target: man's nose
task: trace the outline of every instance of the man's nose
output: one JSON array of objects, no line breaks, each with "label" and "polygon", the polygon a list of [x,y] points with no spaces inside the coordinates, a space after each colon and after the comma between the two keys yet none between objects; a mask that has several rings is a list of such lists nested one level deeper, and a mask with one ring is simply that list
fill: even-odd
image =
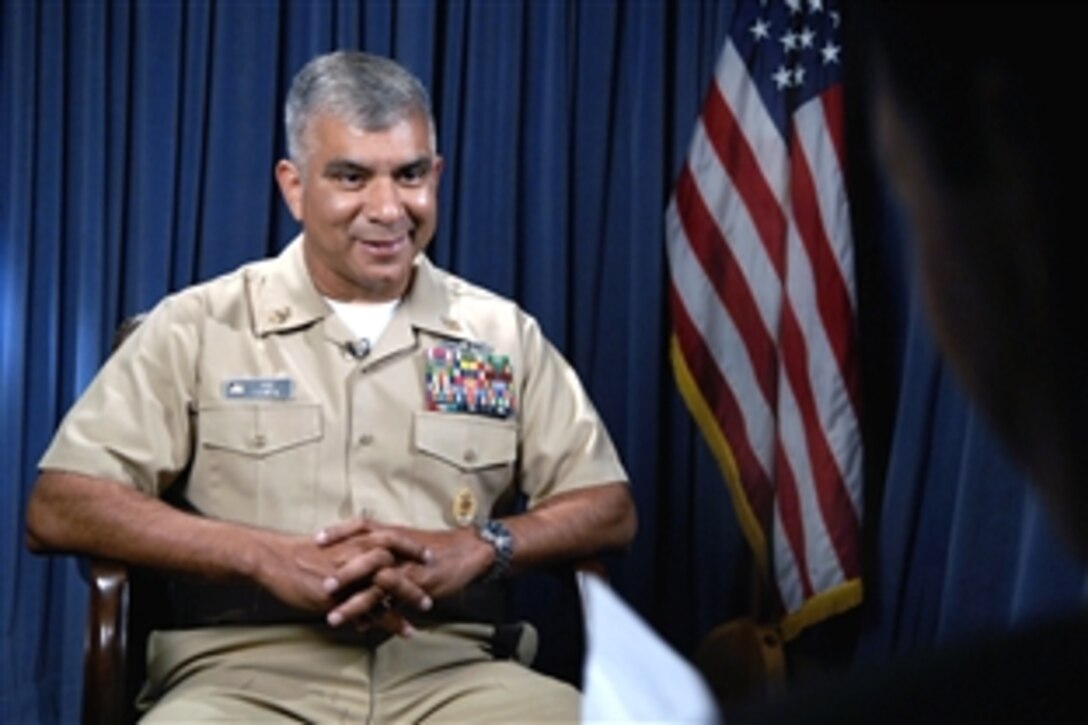
[{"label": "man's nose", "polygon": [[367,219],[373,222],[387,224],[399,220],[403,215],[404,209],[395,180],[391,178],[379,176],[370,180],[364,189],[363,212]]}]

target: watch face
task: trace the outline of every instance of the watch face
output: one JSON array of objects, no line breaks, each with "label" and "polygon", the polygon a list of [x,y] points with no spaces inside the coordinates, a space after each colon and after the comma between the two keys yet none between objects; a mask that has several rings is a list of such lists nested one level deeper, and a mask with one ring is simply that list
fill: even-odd
[{"label": "watch face", "polygon": [[484,528],[485,537],[497,545],[503,547],[508,547],[512,545],[512,536],[507,528],[499,522],[495,521],[488,521]]},{"label": "watch face", "polygon": [[504,577],[510,566],[513,554],[514,544],[513,536],[507,527],[499,521],[489,520],[479,529],[480,536],[495,548],[495,558],[491,569],[485,577],[485,581],[492,581]]}]

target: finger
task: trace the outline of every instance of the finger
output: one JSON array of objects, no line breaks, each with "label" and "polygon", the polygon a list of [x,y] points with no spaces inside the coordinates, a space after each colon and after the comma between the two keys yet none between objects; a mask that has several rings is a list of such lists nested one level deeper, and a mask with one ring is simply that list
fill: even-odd
[{"label": "finger", "polygon": [[429,611],[433,606],[433,601],[427,591],[400,567],[388,567],[380,570],[374,575],[373,582],[396,601],[410,605],[422,611]]},{"label": "finger", "polygon": [[416,631],[409,621],[400,612],[395,609],[387,609],[371,617],[372,625],[380,627],[394,634],[406,637],[412,636]]},{"label": "finger", "polygon": [[345,588],[357,587],[361,584],[369,583],[372,577],[379,571],[394,564],[395,560],[392,554],[386,549],[375,547],[354,555],[349,558],[337,567],[333,575],[326,578],[323,583],[324,588],[327,593],[332,594]]},{"label": "finger", "polygon": [[317,544],[324,546],[334,544],[354,536],[367,533],[374,530],[373,522],[369,519],[364,517],[359,517],[328,525],[315,533],[314,539]]},{"label": "finger", "polygon": [[385,548],[399,558],[406,559],[422,563],[427,563],[433,559],[433,554],[427,546],[411,535],[394,529],[379,529],[372,532],[368,537],[370,541]]},{"label": "finger", "polygon": [[[337,627],[350,620],[358,631],[364,632],[376,625],[394,634],[407,637],[415,633],[415,629],[403,614],[396,610],[393,599],[378,588],[373,587],[365,592],[361,592],[339,606],[327,615],[327,620],[330,626]],[[354,614],[355,606],[365,607],[365,614]]]},{"label": "finger", "polygon": [[357,592],[341,602],[327,614],[326,619],[329,625],[337,628],[346,622],[361,620],[379,612],[387,600],[386,594],[379,587],[371,586]]}]

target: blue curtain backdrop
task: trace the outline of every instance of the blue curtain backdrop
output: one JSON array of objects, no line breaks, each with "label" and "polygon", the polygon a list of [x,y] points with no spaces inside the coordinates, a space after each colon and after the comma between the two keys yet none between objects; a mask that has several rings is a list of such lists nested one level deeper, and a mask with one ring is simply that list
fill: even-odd
[{"label": "blue curtain backdrop", "polygon": [[[98,368],[117,322],[174,290],[279,250],[297,230],[274,189],[271,168],[284,149],[280,108],[289,78],[312,55],[335,48],[360,48],[393,56],[418,73],[432,91],[446,169],[440,196],[440,230],[430,252],[438,264],[521,301],[576,366],[605,418],[628,467],[641,517],[640,536],[629,555],[612,563],[613,584],[677,649],[687,654],[711,627],[746,610],[748,559],[717,470],[675,392],[667,363],[663,213],[730,18],[731,2],[588,0],[584,2],[251,0],[107,2],[0,0],[0,471],[0,722],[68,722],[78,719],[85,586],[71,557],[31,557],[24,548],[23,511],[37,462],[61,416]],[[939,360],[916,308],[901,228],[891,207],[876,193],[860,196],[866,222],[857,230],[871,499],[867,605],[862,614],[861,659],[878,659],[1065,611],[1085,600],[1086,576],[1053,539],[1021,474],[1008,463]],[[558,663],[577,643],[577,622],[561,617],[546,630],[545,646]],[[567,594],[521,596],[544,614]]]}]

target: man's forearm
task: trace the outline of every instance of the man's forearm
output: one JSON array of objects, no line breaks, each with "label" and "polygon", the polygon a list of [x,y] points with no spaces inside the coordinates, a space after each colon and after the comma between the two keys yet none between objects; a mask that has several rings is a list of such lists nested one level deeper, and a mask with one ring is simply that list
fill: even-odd
[{"label": "man's forearm", "polygon": [[561,562],[590,558],[606,552],[621,550],[629,546],[637,529],[636,511],[627,485],[617,482],[582,489],[559,495],[542,503],[530,511],[504,520],[514,537],[515,547],[511,565],[514,572]]},{"label": "man's forearm", "polygon": [[109,558],[131,564],[194,575],[212,580],[247,579],[254,576],[265,532],[208,519],[182,512],[157,499],[115,482],[62,471],[45,471],[40,475],[27,508],[27,545],[32,551],[82,554]]},{"label": "man's forearm", "polygon": [[[65,472],[50,471],[40,475],[27,510],[27,544],[32,551],[83,554],[115,559],[125,563],[217,581],[247,581],[257,584],[290,606],[308,611],[329,612],[338,602],[327,589],[327,580],[340,570],[352,571],[352,591],[368,596],[357,608],[364,615],[381,596],[370,583],[371,576],[400,560],[425,561],[424,547],[392,531],[361,530],[357,536],[333,546],[319,545],[314,537],[251,527],[189,514],[119,483]],[[426,594],[404,576],[389,582],[391,592],[404,601],[422,602]]]}]

